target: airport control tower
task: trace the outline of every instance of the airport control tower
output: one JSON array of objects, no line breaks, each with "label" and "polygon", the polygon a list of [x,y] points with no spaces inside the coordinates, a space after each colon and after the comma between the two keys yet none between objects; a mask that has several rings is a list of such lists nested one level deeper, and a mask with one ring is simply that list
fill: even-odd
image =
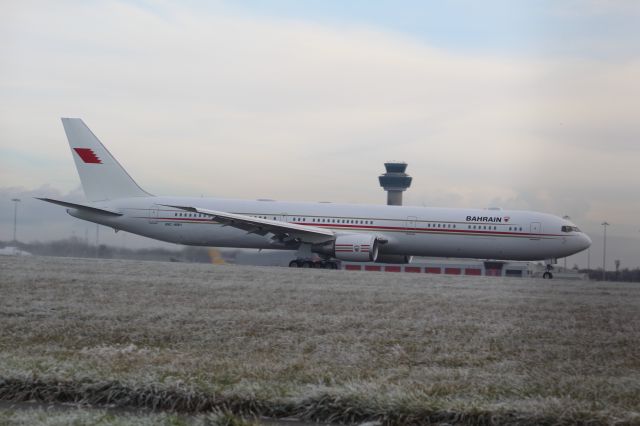
[{"label": "airport control tower", "polygon": [[387,205],[402,205],[402,193],[411,186],[412,177],[406,174],[407,163],[403,162],[386,162],[384,164],[387,172],[379,176],[380,185],[387,191]]}]

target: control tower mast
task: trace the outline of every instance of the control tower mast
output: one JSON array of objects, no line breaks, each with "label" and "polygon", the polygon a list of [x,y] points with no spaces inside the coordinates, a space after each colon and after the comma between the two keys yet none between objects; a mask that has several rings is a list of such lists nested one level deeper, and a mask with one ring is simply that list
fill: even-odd
[{"label": "control tower mast", "polygon": [[402,193],[411,186],[412,177],[406,174],[407,163],[403,162],[386,162],[384,164],[387,172],[379,176],[379,183],[387,193],[387,205],[402,205]]}]

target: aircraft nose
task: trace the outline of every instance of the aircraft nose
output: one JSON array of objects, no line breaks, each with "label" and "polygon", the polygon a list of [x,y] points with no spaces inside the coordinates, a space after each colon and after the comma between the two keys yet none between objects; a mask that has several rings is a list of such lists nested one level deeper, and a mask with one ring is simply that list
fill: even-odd
[{"label": "aircraft nose", "polygon": [[582,234],[581,243],[581,250],[585,250],[591,246],[592,242],[592,241],[588,235],[584,234]]}]

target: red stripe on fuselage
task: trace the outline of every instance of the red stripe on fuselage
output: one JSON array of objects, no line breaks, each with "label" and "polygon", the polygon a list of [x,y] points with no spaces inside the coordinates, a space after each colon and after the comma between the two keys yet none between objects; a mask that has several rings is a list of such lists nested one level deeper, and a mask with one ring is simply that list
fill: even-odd
[{"label": "red stripe on fuselage", "polygon": [[[283,224],[293,224],[314,227],[320,227],[332,229],[336,228],[340,229],[366,231],[373,230],[395,232],[430,233],[483,236],[505,236],[525,238],[558,237],[571,235],[549,234],[535,234],[522,232],[473,230],[442,228],[413,228],[388,226],[360,225],[323,223],[292,222],[283,222]],[[219,223],[211,219],[203,218],[175,217],[161,217],[157,218],[143,217],[138,218],[151,220],[174,221],[197,223],[211,223],[216,224]]]}]

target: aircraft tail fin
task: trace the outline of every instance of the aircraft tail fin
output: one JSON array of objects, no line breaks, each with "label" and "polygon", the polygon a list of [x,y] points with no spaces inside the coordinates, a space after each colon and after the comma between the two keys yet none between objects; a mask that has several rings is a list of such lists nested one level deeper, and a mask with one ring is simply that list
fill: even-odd
[{"label": "aircraft tail fin", "polygon": [[91,131],[80,118],[61,118],[86,198],[90,201],[97,201],[133,197],[146,197],[151,195],[140,188],[132,178]]}]

